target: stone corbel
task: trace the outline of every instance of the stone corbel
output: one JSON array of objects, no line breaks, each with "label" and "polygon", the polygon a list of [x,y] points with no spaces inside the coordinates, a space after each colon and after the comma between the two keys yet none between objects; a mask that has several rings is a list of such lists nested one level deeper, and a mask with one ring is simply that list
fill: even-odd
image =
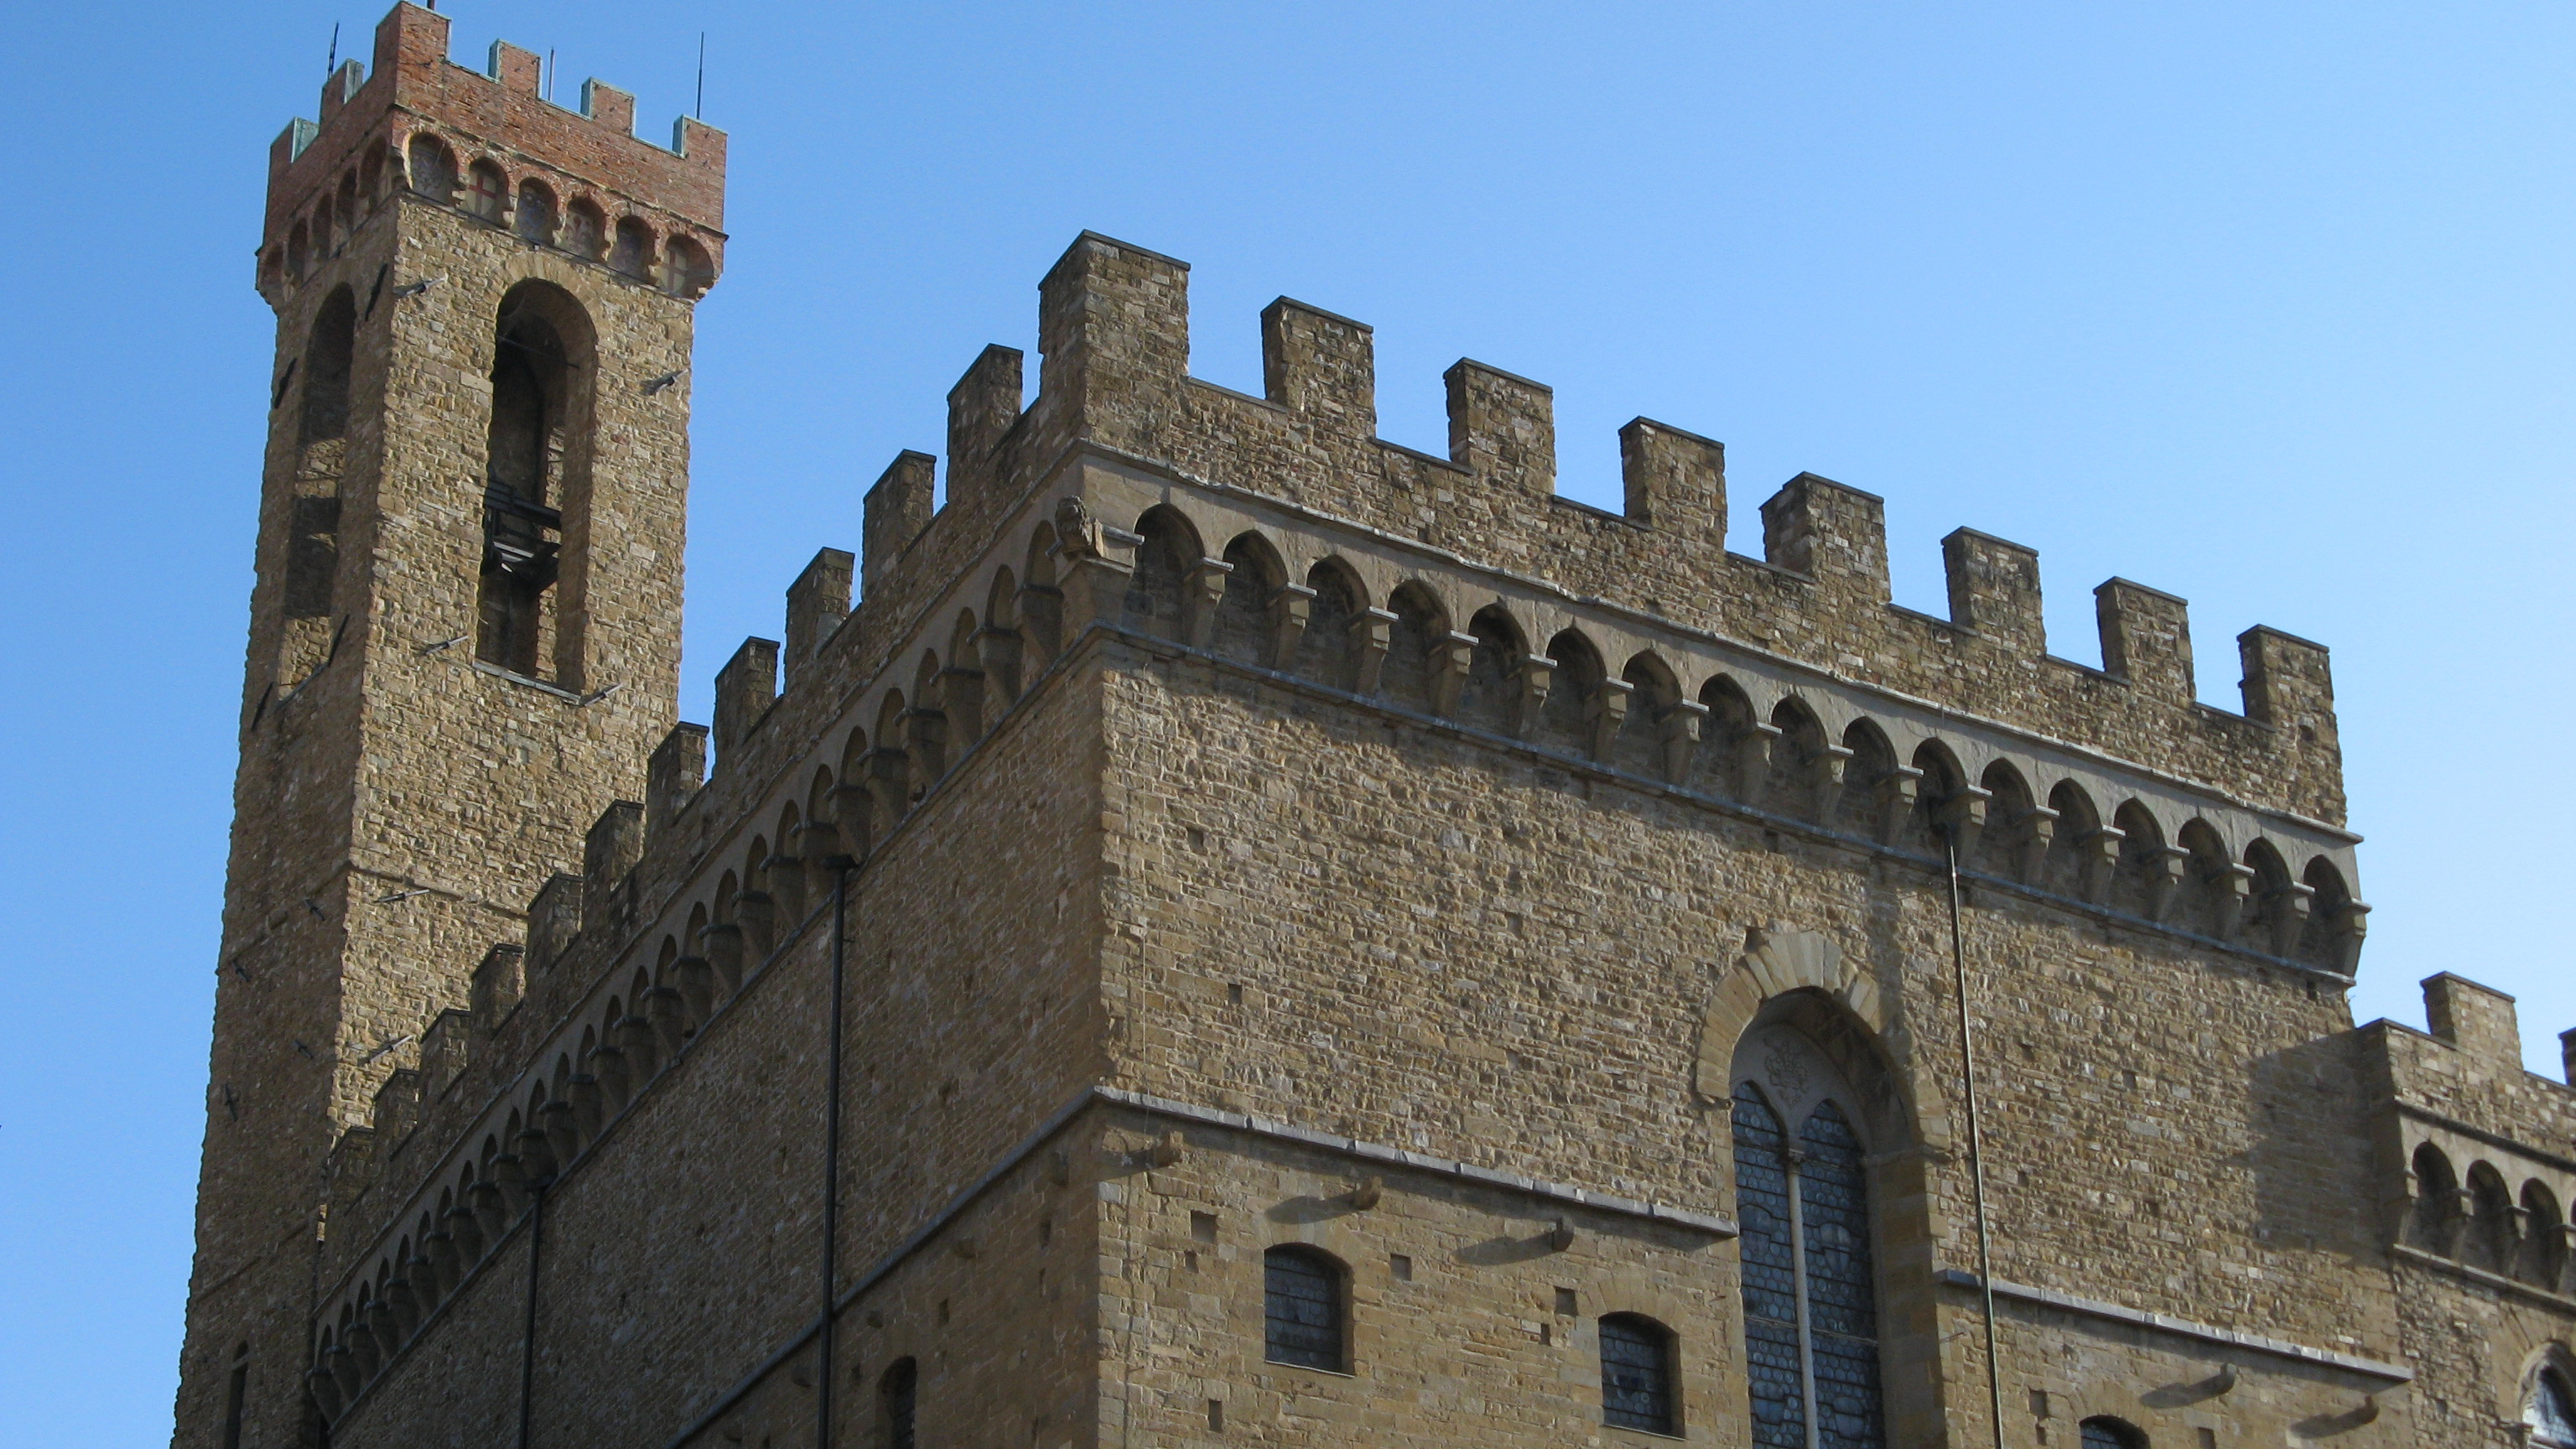
[{"label": "stone corbel", "polygon": [[725,995],[738,991],[742,977],[745,952],[744,932],[737,922],[716,922],[708,925],[702,932],[703,954],[724,984]]},{"label": "stone corbel", "polygon": [[[1124,616],[1125,602],[1134,571],[1132,562],[1102,554],[1064,558],[1059,584],[1063,597],[1065,634],[1077,637],[1094,623],[1118,624]],[[1071,637],[1061,642],[1070,645]]]},{"label": "stone corbel", "polygon": [[876,793],[865,784],[844,782],[834,789],[830,798],[831,807],[839,829],[841,849],[854,858],[864,857],[873,839],[878,800]]},{"label": "stone corbel", "polygon": [[658,1041],[651,1024],[637,1009],[640,1003],[630,1003],[628,1014],[612,1025],[618,1044],[627,1052],[635,1083],[639,1087],[657,1072],[661,1058]]},{"label": "stone corbel", "polygon": [[1433,713],[1443,718],[1454,717],[1463,687],[1472,669],[1474,651],[1478,642],[1473,634],[1452,631],[1431,643],[1429,690]]},{"label": "stone corbel", "polygon": [[1883,844],[1892,845],[1896,843],[1919,799],[1920,786],[1925,774],[1921,768],[1900,765],[1889,770],[1874,783],[1873,790],[1876,805],[1875,836]]},{"label": "stone corbel", "polygon": [[305,1376],[311,1393],[326,1422],[338,1419],[345,1403],[340,1382],[330,1365],[332,1358],[345,1352],[334,1346],[320,1354],[315,1367]]},{"label": "stone corbel", "polygon": [[1807,763],[1814,815],[1819,822],[1831,823],[1846,779],[1849,764],[1856,754],[1851,747],[1828,743],[1821,746]]},{"label": "stone corbel", "polygon": [[1551,687],[1556,661],[1544,655],[1529,655],[1522,659],[1514,673],[1517,690],[1512,722],[1515,738],[1528,739],[1535,731]]},{"label": "stone corbel", "polygon": [[643,993],[645,1018],[665,1059],[675,1057],[685,1042],[687,1035],[685,1006],[679,989],[666,984],[650,988]]},{"label": "stone corbel", "polygon": [[1992,792],[1981,787],[1972,785],[1963,787],[1942,801],[1935,812],[1935,822],[1954,845],[1955,858],[1963,868],[1973,866],[1976,860],[1980,838],[1987,824]]},{"label": "stone corbel", "polygon": [[[429,1262],[439,1284],[438,1293],[442,1297],[461,1279],[462,1271],[458,1256],[459,1251],[454,1232],[443,1225],[421,1238],[421,1253]],[[441,1217],[441,1223],[453,1216],[457,1210],[451,1206]]]},{"label": "stone corbel", "polygon": [[774,899],[754,883],[736,892],[733,904],[736,924],[742,927],[746,966],[756,959],[764,959],[776,943],[776,912]]},{"label": "stone corbel", "polygon": [[971,741],[982,735],[985,674],[981,669],[951,664],[941,670],[939,676],[941,700],[945,713],[956,722],[961,738]]},{"label": "stone corbel", "polygon": [[1385,661],[1391,646],[1391,631],[1397,617],[1392,611],[1371,606],[1359,612],[1348,627],[1347,634],[1353,666],[1353,692],[1363,695],[1375,694],[1379,686]]},{"label": "stone corbel", "polygon": [[2242,928],[2255,877],[2252,867],[2228,862],[2207,875],[2204,880],[2213,900],[2211,931],[2221,940],[2235,943]]},{"label": "stone corbel", "polygon": [[1676,786],[1686,783],[1710,713],[1709,707],[1696,701],[1678,700],[1668,709],[1659,724],[1661,763],[1665,781]]},{"label": "stone corbel", "polygon": [[975,652],[987,689],[987,702],[996,714],[1016,699],[1023,644],[1021,632],[1014,628],[987,625],[979,629],[974,639]]},{"label": "stone corbel", "polygon": [[2555,1281],[2541,1285],[2561,1294],[2576,1294],[2576,1226],[2558,1224],[2545,1229],[2546,1241],[2554,1245],[2554,1256],[2558,1266]]},{"label": "stone corbel", "polygon": [[876,819],[889,828],[908,813],[911,801],[909,787],[911,764],[907,750],[882,744],[870,751],[868,783],[877,795]]},{"label": "stone corbel", "polygon": [[2335,908],[2329,924],[2333,963],[2340,973],[2349,977],[2357,974],[2358,957],[2366,935],[2366,917],[2372,908],[2368,904],[2355,900],[2348,900]]},{"label": "stone corbel", "polygon": [[672,963],[672,970],[692,1020],[703,1022],[712,1012],[714,1005],[715,974],[711,963],[701,956],[681,956]]},{"label": "stone corbel", "polygon": [[1272,630],[1271,668],[1284,672],[1292,668],[1303,635],[1311,619],[1312,608],[1318,592],[1312,587],[1291,583],[1282,586],[1272,598],[1269,605]]},{"label": "stone corbel", "polygon": [[604,1111],[612,1115],[622,1109],[631,1096],[634,1081],[629,1071],[626,1054],[611,1042],[601,1042],[586,1055],[581,1069],[595,1084],[604,1099]]},{"label": "stone corbel", "polygon": [[1741,804],[1760,805],[1766,788],[1775,751],[1785,732],[1779,725],[1757,721],[1749,725],[1738,744],[1730,785]]},{"label": "stone corbel", "polygon": [[1021,634],[1024,643],[1031,638],[1050,642],[1050,650],[1062,647],[1061,629],[1065,596],[1063,590],[1053,585],[1024,584],[1017,591],[1015,597],[1016,614],[1022,625]]},{"label": "stone corbel", "polygon": [[595,1137],[602,1125],[616,1109],[609,1104],[601,1084],[595,1075],[587,1072],[577,1072],[567,1080],[567,1095],[572,1107],[574,1119],[583,1138]]},{"label": "stone corbel", "polygon": [[1635,686],[1623,679],[1606,679],[1599,682],[1599,688],[1586,709],[1590,758],[1606,764],[1613,760],[1618,735],[1623,727],[1632,702]]},{"label": "stone corbel", "polygon": [[2145,917],[2152,921],[2165,924],[2171,907],[2188,875],[2191,854],[2187,849],[2173,845],[2161,845],[2142,853],[2140,861],[2145,893]]},{"label": "stone corbel", "polygon": [[2267,904],[2269,931],[2268,950],[2277,957],[2292,958],[2311,914],[2314,889],[2302,883],[2293,882],[2277,888],[2270,894]]},{"label": "stone corbel", "polygon": [[[569,1152],[559,1153],[544,1123],[552,1117],[569,1118],[569,1105],[559,1098],[536,1109],[535,1115],[519,1133],[516,1144],[520,1167],[531,1190],[556,1178],[558,1163],[569,1157]],[[572,1129],[568,1119],[563,1126],[567,1137]]]},{"label": "stone corbel", "polygon": [[398,1336],[406,1341],[417,1329],[422,1309],[421,1301],[408,1276],[389,1278],[385,1285],[383,1301],[392,1314]]},{"label": "stone corbel", "polygon": [[2432,1248],[2439,1255],[2456,1260],[2463,1256],[2465,1235],[2474,1215],[2474,1193],[2462,1186],[2433,1196],[2442,1201]]},{"label": "stone corbel", "polygon": [[2076,846],[2082,898],[2096,904],[2106,904],[2126,839],[2126,832],[2115,827],[2097,827],[2077,839]]},{"label": "stone corbel", "polygon": [[2053,845],[2055,829],[2061,813],[2053,808],[2038,806],[2025,811],[2012,821],[2014,865],[2018,878],[2026,883],[2041,884],[2047,857]]},{"label": "stone corbel", "polygon": [[1186,641],[1194,648],[1205,649],[1211,645],[1227,582],[1235,566],[1217,559],[1201,557],[1190,569],[1184,581],[1184,628]]},{"label": "stone corbel", "polygon": [[375,1376],[392,1345],[386,1343],[374,1324],[371,1312],[363,1307],[343,1331],[342,1341],[352,1355],[362,1382]]}]

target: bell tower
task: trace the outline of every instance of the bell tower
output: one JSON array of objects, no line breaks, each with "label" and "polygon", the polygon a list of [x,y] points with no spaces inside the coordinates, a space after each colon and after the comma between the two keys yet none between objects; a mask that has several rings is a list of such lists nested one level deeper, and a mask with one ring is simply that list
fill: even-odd
[{"label": "bell tower", "polygon": [[295,120],[275,143],[255,283],[277,318],[198,1212],[174,1444],[189,1449],[299,1445],[318,1430],[305,1401],[314,1268],[335,1188],[382,1084],[416,1063],[419,1037],[442,1009],[465,1004],[470,970],[489,943],[522,936],[521,908],[551,873],[579,865],[586,828],[615,800],[642,798],[648,753],[676,721],[693,309],[721,271],[724,134],[683,118],[668,149],[635,138],[633,97],[593,80],[571,110],[549,99],[537,54],[496,42],[481,72],[451,64],[446,18],[402,3],[377,28],[371,67],[352,60],[325,83],[317,121]]}]

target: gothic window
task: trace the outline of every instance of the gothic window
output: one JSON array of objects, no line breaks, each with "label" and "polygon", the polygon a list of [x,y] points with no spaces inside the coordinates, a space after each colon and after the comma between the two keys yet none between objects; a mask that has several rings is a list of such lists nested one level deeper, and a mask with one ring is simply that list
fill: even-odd
[{"label": "gothic window", "polygon": [[2572,1396],[2566,1379],[2555,1369],[2544,1369],[2536,1379],[2522,1419],[2529,1429],[2528,1442],[2532,1449],[2576,1449],[2576,1396]]},{"label": "gothic window", "polygon": [[1870,1230],[1862,1146],[1845,1113],[1829,1098],[1816,1102],[1792,1135],[1759,1086],[1744,1081],[1734,1090],[1734,1147],[1754,1445],[1766,1449],[1884,1449],[1884,1434]]},{"label": "gothic window", "polygon": [[884,1432],[882,1441],[885,1449],[915,1449],[915,1429],[917,1378],[917,1366],[914,1359],[907,1357],[893,1364],[881,1379],[879,1391]]},{"label": "gothic window", "polygon": [[2079,1426],[2081,1449],[2147,1449],[2147,1441],[2144,1435],[2132,1426],[2116,1418],[2097,1416],[2083,1420]]},{"label": "gothic window", "polygon": [[1673,1336],[1651,1318],[1625,1313],[1606,1315],[1598,1323],[1602,1371],[1604,1418],[1609,1425],[1663,1434],[1677,1433]]},{"label": "gothic window", "polygon": [[1301,1247],[1281,1245],[1265,1252],[1265,1356],[1269,1361],[1342,1373],[1347,1365],[1341,1272],[1337,1263],[1318,1251]]}]

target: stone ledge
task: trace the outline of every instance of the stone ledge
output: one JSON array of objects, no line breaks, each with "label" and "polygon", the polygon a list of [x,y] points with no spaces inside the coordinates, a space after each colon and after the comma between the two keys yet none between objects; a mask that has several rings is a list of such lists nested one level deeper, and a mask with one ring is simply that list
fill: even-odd
[{"label": "stone ledge", "polygon": [[[2234,1347],[2396,1383],[2413,1382],[2416,1371],[2405,1366],[2200,1323],[2164,1314],[2144,1311],[2047,1289],[1995,1280],[1991,1284],[1994,1296],[2213,1344]],[[1936,1276],[1942,1285],[1976,1292],[1981,1282],[1975,1274],[1959,1269],[1944,1269]]]}]

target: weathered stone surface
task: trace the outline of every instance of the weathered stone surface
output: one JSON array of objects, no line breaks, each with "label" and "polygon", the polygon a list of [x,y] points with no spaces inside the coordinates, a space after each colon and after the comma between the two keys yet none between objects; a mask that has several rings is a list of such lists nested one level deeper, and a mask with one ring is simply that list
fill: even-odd
[{"label": "weathered stone surface", "polygon": [[[375,81],[336,77],[322,124],[283,143],[268,215],[282,372],[266,490],[179,1445],[222,1446],[236,1368],[245,1444],[491,1445],[698,1444],[887,1443],[891,1383],[911,1382],[922,1443],[1615,1444],[1641,1435],[1603,1422],[1602,1319],[1643,1314],[1671,1336],[1678,1438],[1748,1445],[1742,1099],[1798,1118],[1831,1102],[1858,1145],[1889,1444],[1990,1442],[1980,1249],[1991,1252],[2007,1441],[2077,1446],[2087,1417],[2114,1416],[2162,1443],[2512,1444],[2537,1371],[2568,1352],[2576,1094],[2521,1072],[2510,1001],[2451,976],[2427,983],[2435,1034],[2351,1023],[2343,997],[2365,933],[2324,649],[2265,628],[2242,635],[2246,714],[2196,704],[2183,601],[2118,579],[2096,591],[2107,670],[2046,655],[2032,551],[1965,529],[1946,538],[1952,619],[1890,607],[1880,500],[1807,474],[1764,503],[1765,559],[1727,554],[1722,448],[1643,418],[1623,429],[1624,515],[1558,500],[1549,389],[1480,363],[1452,368],[1449,460],[1376,440],[1369,328],[1286,298],[1263,312],[1265,398],[1189,378],[1185,264],[1087,233],[1041,283],[1041,392],[1021,411],[1019,354],[988,348],[952,392],[945,505],[928,454],[902,454],[875,489],[857,554],[827,547],[789,592],[784,647],[751,640],[724,674],[714,732],[674,722],[690,306],[721,247],[721,137],[697,129],[679,156],[631,140],[631,99],[594,87],[588,119],[536,107],[527,52],[499,49],[487,79],[445,65],[443,23],[407,6],[386,23]],[[566,481],[539,678],[480,659],[504,294],[533,279],[593,366],[547,455]],[[399,190],[415,130],[572,199],[616,200],[649,249],[566,248],[476,201]],[[1265,1251],[1327,1253],[1348,1324],[1340,1372],[1265,1357]],[[1952,902],[1979,1071],[1972,1129]],[[352,322],[345,403],[326,347],[338,305]],[[347,168],[357,221],[316,224]]]}]

